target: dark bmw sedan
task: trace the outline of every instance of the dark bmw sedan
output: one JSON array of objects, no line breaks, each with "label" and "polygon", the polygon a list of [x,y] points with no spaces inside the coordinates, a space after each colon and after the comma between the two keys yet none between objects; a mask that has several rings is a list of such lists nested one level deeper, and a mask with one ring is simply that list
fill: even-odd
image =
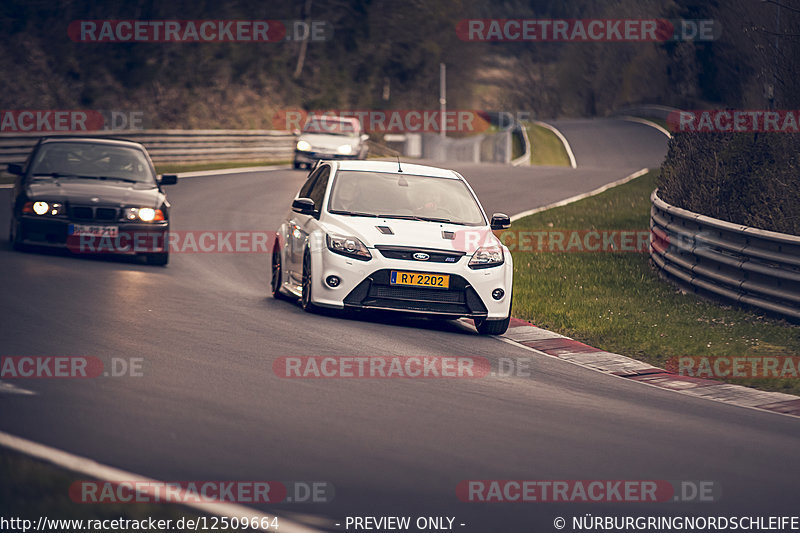
[{"label": "dark bmw sedan", "polygon": [[8,171],[16,175],[12,203],[9,239],[14,249],[21,250],[33,245],[64,247],[75,253],[117,253],[143,255],[149,264],[166,265],[168,261],[169,204],[161,186],[178,182],[175,175],[157,176],[151,160],[144,146],[135,142],[98,138],[53,137],[40,139],[25,164],[8,164]]}]

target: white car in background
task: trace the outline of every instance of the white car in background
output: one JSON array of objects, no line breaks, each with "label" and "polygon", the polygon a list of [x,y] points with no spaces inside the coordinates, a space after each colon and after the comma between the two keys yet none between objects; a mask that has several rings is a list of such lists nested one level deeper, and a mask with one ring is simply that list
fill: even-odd
[{"label": "white car in background", "polygon": [[298,169],[304,166],[309,169],[320,160],[349,159],[365,159],[368,152],[367,141],[370,137],[364,133],[358,119],[354,117],[341,117],[325,115],[316,116],[312,115],[306,120],[302,131],[296,132],[297,138],[294,159],[294,168]]},{"label": "white car in background", "polygon": [[323,161],[309,175],[292,204],[292,209],[279,229],[273,246],[271,292],[276,298],[291,296],[300,299],[303,308],[309,311],[317,307],[340,309],[383,310],[447,318],[472,317],[480,334],[503,334],[508,327],[511,309],[513,268],[510,252],[491,231],[510,227],[509,216],[495,213],[489,221],[475,194],[464,178],[455,171],[396,162],[360,161]]}]

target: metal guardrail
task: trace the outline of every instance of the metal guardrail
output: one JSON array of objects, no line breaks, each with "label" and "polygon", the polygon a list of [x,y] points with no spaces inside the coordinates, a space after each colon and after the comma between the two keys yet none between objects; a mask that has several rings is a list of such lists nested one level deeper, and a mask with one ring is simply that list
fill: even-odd
[{"label": "metal guardrail", "polygon": [[693,292],[709,294],[738,303],[742,303],[785,316],[800,321],[800,236],[790,235],[733,224],[670,205],[659,198],[657,189],[651,194],[651,233],[650,256],[663,275],[683,288]]},{"label": "metal guardrail", "polygon": [[[242,161],[291,159],[294,153],[295,137],[288,131],[256,130],[126,130],[119,131],[85,132],[82,136],[121,138],[141,143],[146,147],[153,161],[157,163],[184,162]],[[69,136],[77,133],[47,133],[15,134],[3,133],[0,137],[0,163],[15,163],[25,161],[38,139],[44,135],[51,136]]]}]

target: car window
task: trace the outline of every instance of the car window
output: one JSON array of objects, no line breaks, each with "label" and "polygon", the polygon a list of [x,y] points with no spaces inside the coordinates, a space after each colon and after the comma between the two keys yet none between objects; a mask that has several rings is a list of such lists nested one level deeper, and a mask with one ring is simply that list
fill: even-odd
[{"label": "car window", "polygon": [[302,129],[304,133],[309,133],[326,134],[353,137],[358,136],[360,132],[360,124],[356,118],[344,118],[324,116],[310,116]]},{"label": "car window", "polygon": [[330,174],[330,166],[325,166],[321,169],[320,173],[313,186],[310,193],[310,197],[313,201],[317,210],[321,210]]},{"label": "car window", "polygon": [[299,198],[310,198],[310,192],[316,180],[319,176],[321,172],[323,167],[320,167],[308,176],[306,180],[300,190],[297,196]]},{"label": "car window", "polygon": [[42,145],[32,158],[31,175],[49,175],[53,174],[72,175],[91,178],[95,177],[116,178],[144,183],[156,184],[149,162],[142,151],[128,147],[99,144],[59,142]]}]

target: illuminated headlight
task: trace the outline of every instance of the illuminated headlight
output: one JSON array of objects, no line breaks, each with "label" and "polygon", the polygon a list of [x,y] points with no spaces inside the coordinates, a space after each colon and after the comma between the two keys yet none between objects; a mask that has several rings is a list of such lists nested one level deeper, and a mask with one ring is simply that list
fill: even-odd
[{"label": "illuminated headlight", "polygon": [[343,144],[345,145],[340,145],[337,149],[338,154],[347,155],[351,154],[352,150],[352,146],[349,144]]},{"label": "illuminated headlight", "polygon": [[45,215],[57,216],[63,214],[63,205],[59,203],[50,203],[42,201],[37,201],[35,202],[26,202],[22,208],[23,213],[33,213],[40,216]]},{"label": "illuminated headlight", "polygon": [[335,253],[360,260],[367,261],[371,259],[371,254],[364,244],[357,238],[332,234],[328,234],[326,237],[328,249]]},{"label": "illuminated headlight", "polygon": [[490,245],[479,248],[473,255],[468,265],[470,268],[475,269],[487,268],[497,266],[503,264],[504,260],[503,252],[501,247],[497,245]]},{"label": "illuminated headlight", "polygon": [[160,209],[156,209],[145,207],[140,208],[127,208],[123,210],[123,215],[125,219],[130,221],[139,220],[145,222],[164,221],[164,217],[163,213]]},{"label": "illuminated headlight", "polygon": [[299,151],[311,151],[312,147],[311,146],[307,141],[301,140],[297,142],[296,149]]}]

